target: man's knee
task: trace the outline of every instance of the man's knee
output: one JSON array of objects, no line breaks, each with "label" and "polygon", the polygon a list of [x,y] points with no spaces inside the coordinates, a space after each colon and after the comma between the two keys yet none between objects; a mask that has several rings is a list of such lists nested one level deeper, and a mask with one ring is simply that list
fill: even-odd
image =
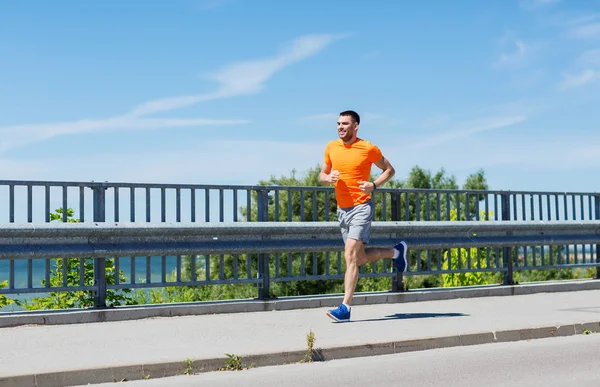
[{"label": "man's knee", "polygon": [[348,238],[345,245],[344,256],[347,263],[358,263],[360,260],[361,254],[364,254],[364,247],[362,241],[352,238]]}]

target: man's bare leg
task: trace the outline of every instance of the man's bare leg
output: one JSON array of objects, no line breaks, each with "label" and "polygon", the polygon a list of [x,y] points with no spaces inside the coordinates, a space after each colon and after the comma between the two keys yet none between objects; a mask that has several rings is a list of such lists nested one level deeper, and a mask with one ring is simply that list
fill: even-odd
[{"label": "man's bare leg", "polygon": [[359,269],[361,265],[375,261],[384,258],[392,258],[394,255],[394,248],[370,248],[365,249],[363,242],[359,240],[348,238],[346,242],[345,249],[346,273],[345,271],[344,290],[345,288],[343,304],[350,306],[354,294],[358,279]]}]

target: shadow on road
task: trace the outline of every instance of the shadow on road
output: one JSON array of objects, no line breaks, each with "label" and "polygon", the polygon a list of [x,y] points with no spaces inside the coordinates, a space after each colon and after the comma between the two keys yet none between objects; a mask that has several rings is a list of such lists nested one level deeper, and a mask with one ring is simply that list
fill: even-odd
[{"label": "shadow on road", "polygon": [[459,317],[468,316],[468,314],[458,313],[397,313],[399,314],[390,315],[385,317],[379,318],[368,319],[358,320],[351,320],[351,322],[370,322],[377,321],[394,320],[415,319],[434,318],[455,317]]}]

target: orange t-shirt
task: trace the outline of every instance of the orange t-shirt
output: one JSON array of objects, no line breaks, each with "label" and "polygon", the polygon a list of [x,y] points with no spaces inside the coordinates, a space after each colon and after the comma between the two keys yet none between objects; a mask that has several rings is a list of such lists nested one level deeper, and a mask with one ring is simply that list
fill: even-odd
[{"label": "orange t-shirt", "polygon": [[359,187],[358,181],[369,181],[372,164],[377,162],[382,158],[382,153],[379,148],[368,141],[358,138],[355,142],[349,145],[343,143],[341,139],[331,141],[327,144],[324,154],[324,162],[332,166],[332,170],[339,170],[339,179],[335,184],[336,199],[339,207],[346,208],[367,202],[370,198],[370,194],[363,193]]}]

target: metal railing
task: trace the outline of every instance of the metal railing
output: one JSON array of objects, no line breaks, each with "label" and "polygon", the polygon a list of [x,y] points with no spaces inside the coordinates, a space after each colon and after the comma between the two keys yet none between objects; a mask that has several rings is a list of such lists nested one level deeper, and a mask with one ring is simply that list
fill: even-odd
[{"label": "metal railing", "polygon": [[[0,260],[26,259],[30,261],[50,257],[75,258],[83,263],[79,266],[80,284],[68,287],[66,271],[60,286],[52,286],[48,280],[44,289],[31,287],[26,289],[1,289],[0,293],[9,294],[20,292],[48,291],[59,292],[84,290],[96,292],[96,307],[105,307],[107,290],[137,287],[192,286],[222,283],[257,283],[261,289],[263,298],[268,298],[270,282],[310,278],[317,279],[330,279],[331,275],[323,274],[303,275],[299,278],[288,272],[285,276],[272,274],[277,254],[327,253],[338,250],[342,247],[337,224],[333,222],[267,222],[263,223],[213,223],[203,224],[181,223],[124,223],[41,224],[3,225],[0,229]],[[490,222],[467,221],[463,222],[378,222],[373,225],[371,245],[380,247],[393,245],[400,238],[406,240],[411,250],[438,249],[477,248],[478,255],[489,252],[475,261],[479,266],[453,269],[449,267],[444,270],[445,274],[460,272],[465,269],[492,272],[506,272],[511,270],[519,247],[533,245],[562,246],[572,244],[600,244],[600,221],[560,221],[544,222],[520,221]],[[196,270],[191,270],[191,277],[186,281],[181,279],[181,266],[177,265],[178,275],[177,282],[166,282],[163,277],[162,281],[137,284],[133,281],[122,284],[117,269],[114,280],[110,282],[103,268],[108,258],[118,260],[125,256],[168,256],[168,253],[204,259],[204,278],[198,278]],[[231,255],[230,265],[235,266],[229,279],[224,274],[224,260],[221,261],[221,272],[217,279],[209,274],[211,254],[220,256]],[[93,261],[95,270],[94,285],[84,285],[84,263],[87,259]],[[380,273],[371,273],[375,276],[391,276],[396,275],[388,258]],[[239,255],[245,255],[249,264],[247,272],[242,275],[236,262]],[[598,267],[597,261],[577,265]],[[452,256],[446,255],[445,260],[452,260]],[[563,261],[553,264],[559,266],[567,261]],[[31,265],[27,274],[32,277]],[[252,267],[256,272],[257,276],[252,276]]]},{"label": "metal railing", "polygon": [[[82,221],[96,221],[93,216],[96,205],[104,208],[105,221],[126,222],[197,222],[260,221],[258,207],[263,206],[270,221],[323,221],[335,220],[335,200],[333,187],[309,187],[221,185],[163,184],[75,182],[0,181],[0,208],[0,223],[16,223],[49,222],[51,212],[58,207],[74,209],[74,217]],[[376,221],[398,221],[402,220],[431,221],[451,220],[451,209],[456,210],[462,220],[480,220],[483,216],[496,220],[587,220],[600,219],[600,193],[562,192],[450,190],[420,189],[395,189],[377,188],[373,201],[377,204]],[[62,220],[67,222],[67,213],[62,213]]]},{"label": "metal railing", "polygon": [[[58,214],[59,221],[67,222],[70,218],[84,223],[97,222],[140,223],[189,223],[199,227],[203,224],[262,222],[329,222],[335,220],[336,206],[333,188],[329,187],[306,187],[120,183],[0,181],[0,224],[50,223],[55,208],[73,208],[73,215],[65,211]],[[115,272],[124,271],[128,278],[124,282],[115,274],[114,288],[133,288],[207,284],[259,283],[259,297],[269,297],[267,278],[264,274],[270,267],[268,279],[273,281],[342,280],[344,263],[340,233],[336,228],[340,246],[336,251],[305,251],[270,253],[207,254],[188,257],[180,255],[138,255],[114,259]],[[447,221],[456,219],[458,223],[487,220],[506,221],[588,221],[600,219],[600,194],[591,193],[402,189],[379,189],[374,194],[375,222],[410,221],[412,226],[425,222]],[[407,275],[421,275],[479,271],[503,271],[505,284],[513,284],[513,271],[555,268],[599,267],[598,245],[592,241],[578,240],[578,243],[542,245],[535,241],[516,249],[511,245],[478,249],[473,256],[468,248],[465,265],[460,259],[454,271],[442,265],[446,247],[411,249],[411,264]],[[0,293],[16,294],[48,291],[51,270],[55,268],[53,256],[38,260],[21,256],[25,259],[0,260],[0,283],[5,280],[9,283]],[[361,267],[361,277],[393,277],[393,291],[402,291],[402,274],[393,274],[389,263]],[[93,258],[96,281],[101,281],[107,258]],[[198,281],[194,277],[201,267],[206,280]],[[193,274],[190,280],[184,278],[184,266]],[[82,256],[80,266],[87,262]],[[504,261],[512,253],[513,259]]]}]

